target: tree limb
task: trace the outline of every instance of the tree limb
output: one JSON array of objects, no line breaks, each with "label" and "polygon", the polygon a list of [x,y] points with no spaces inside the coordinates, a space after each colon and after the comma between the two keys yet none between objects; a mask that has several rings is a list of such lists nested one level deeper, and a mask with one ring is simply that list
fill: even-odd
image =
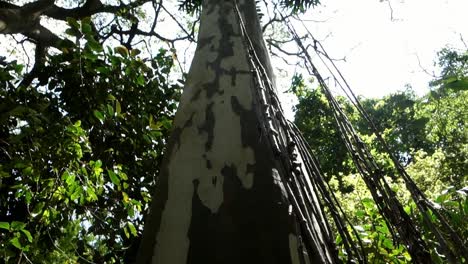
[{"label": "tree limb", "polygon": [[19,87],[25,87],[29,86],[32,82],[38,75],[42,69],[44,65],[44,61],[46,53],[46,47],[45,47],[40,43],[39,42],[36,46],[35,53],[35,62],[33,67],[29,73],[25,74],[23,79],[18,86]]},{"label": "tree limb", "polygon": [[54,4],[56,0],[40,0],[20,6],[0,0],[0,34],[22,34],[37,43],[40,43],[45,46],[59,47],[59,44],[62,39],[39,23],[42,16],[64,21],[69,17],[80,19],[91,16],[98,13],[115,13],[124,9],[132,9],[152,0],[137,0],[130,3],[116,6],[110,5],[103,5],[101,0],[87,0],[82,6],[69,9],[60,7]]},{"label": "tree limb", "polygon": [[98,13],[115,13],[124,9],[131,9],[140,6],[152,0],[139,0],[131,2],[127,4],[115,6],[111,5],[105,5],[99,0],[87,0],[84,5],[74,8],[69,9],[60,7],[55,5],[51,7],[44,12],[44,15],[59,20],[66,20],[67,17],[71,17],[77,19],[91,16]]}]

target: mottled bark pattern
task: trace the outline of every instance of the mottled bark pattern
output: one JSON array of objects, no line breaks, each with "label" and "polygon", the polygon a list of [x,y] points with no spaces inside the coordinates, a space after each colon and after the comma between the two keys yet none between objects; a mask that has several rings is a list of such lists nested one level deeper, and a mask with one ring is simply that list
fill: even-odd
[{"label": "mottled bark pattern", "polygon": [[[198,45],[174,124],[175,128],[172,135],[155,194],[150,217],[146,224],[141,248],[137,263],[176,264],[192,263],[197,264],[262,263],[277,264],[299,263],[297,239],[292,230],[293,222],[288,214],[289,204],[278,173],[278,166],[259,123],[255,98],[253,76],[249,65],[247,53],[233,5],[233,1],[207,0],[203,5]],[[264,45],[256,12],[254,0],[239,1],[240,9],[257,52],[270,75],[273,79],[267,52]]]}]

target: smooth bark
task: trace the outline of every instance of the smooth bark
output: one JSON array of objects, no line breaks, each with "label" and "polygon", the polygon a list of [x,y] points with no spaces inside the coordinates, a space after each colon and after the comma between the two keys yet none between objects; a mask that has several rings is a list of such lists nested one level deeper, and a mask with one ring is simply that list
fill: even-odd
[{"label": "smooth bark", "polygon": [[[256,102],[255,84],[246,48],[234,7],[234,1],[206,0],[203,4],[198,44],[174,123],[174,127],[153,200],[150,214],[146,223],[137,263],[178,264],[192,263],[203,264],[217,263],[232,264],[267,263],[271,264],[308,263],[316,257],[307,255],[296,234],[297,220],[291,213],[286,190],[282,180],[280,165],[269,144],[258,117],[259,106]],[[239,8],[257,54],[273,81],[272,69],[262,37],[254,0],[239,1]],[[299,261],[306,255],[306,262]]]}]

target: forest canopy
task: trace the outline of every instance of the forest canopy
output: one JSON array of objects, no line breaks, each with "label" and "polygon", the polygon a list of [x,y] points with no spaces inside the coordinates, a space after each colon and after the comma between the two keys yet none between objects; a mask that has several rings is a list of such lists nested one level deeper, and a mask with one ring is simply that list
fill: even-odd
[{"label": "forest canopy", "polygon": [[[438,55],[438,63],[443,67],[440,78],[430,81],[430,92],[422,96],[417,96],[411,88],[377,99],[361,98],[361,103],[380,128],[391,149],[397,156],[419,188],[438,206],[442,208],[444,213],[458,233],[466,240],[468,228],[464,220],[467,213],[467,175],[466,162],[468,157],[465,125],[467,112],[466,103],[468,99],[466,77],[468,58],[465,53],[443,48]],[[290,90],[298,96],[299,102],[295,107],[295,122],[304,134],[313,151],[316,155],[330,184],[336,191],[338,197],[364,242],[370,259],[375,261],[404,263],[411,260],[403,247],[391,243],[389,229],[379,214],[370,194],[355,168],[350,155],[340,140],[336,140],[340,136],[329,105],[321,89],[307,83],[302,76],[295,76]],[[390,159],[368,124],[346,98],[338,98],[360,136],[370,148],[398,196],[403,202],[406,211],[414,216],[423,230],[426,227],[421,216],[414,215],[417,211],[403,182],[399,179]]]}]

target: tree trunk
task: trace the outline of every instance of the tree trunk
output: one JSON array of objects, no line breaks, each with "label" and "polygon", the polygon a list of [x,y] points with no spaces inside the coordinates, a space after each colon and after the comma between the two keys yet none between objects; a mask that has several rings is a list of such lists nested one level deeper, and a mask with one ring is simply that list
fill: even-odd
[{"label": "tree trunk", "polygon": [[[174,123],[174,127],[153,198],[153,202],[145,228],[137,263],[176,264],[194,263],[199,264],[217,263],[222,264],[254,264],[323,263],[323,257],[331,259],[325,249],[317,247],[309,252],[302,246],[296,231],[298,224],[294,215],[290,213],[290,204],[281,173],[280,165],[270,145],[258,117],[259,106],[256,100],[256,87],[239,21],[235,11],[234,1],[214,0],[205,0],[203,4],[198,44]],[[269,77],[273,80],[272,69],[262,36],[254,0],[239,0],[239,9],[256,52]]]}]

